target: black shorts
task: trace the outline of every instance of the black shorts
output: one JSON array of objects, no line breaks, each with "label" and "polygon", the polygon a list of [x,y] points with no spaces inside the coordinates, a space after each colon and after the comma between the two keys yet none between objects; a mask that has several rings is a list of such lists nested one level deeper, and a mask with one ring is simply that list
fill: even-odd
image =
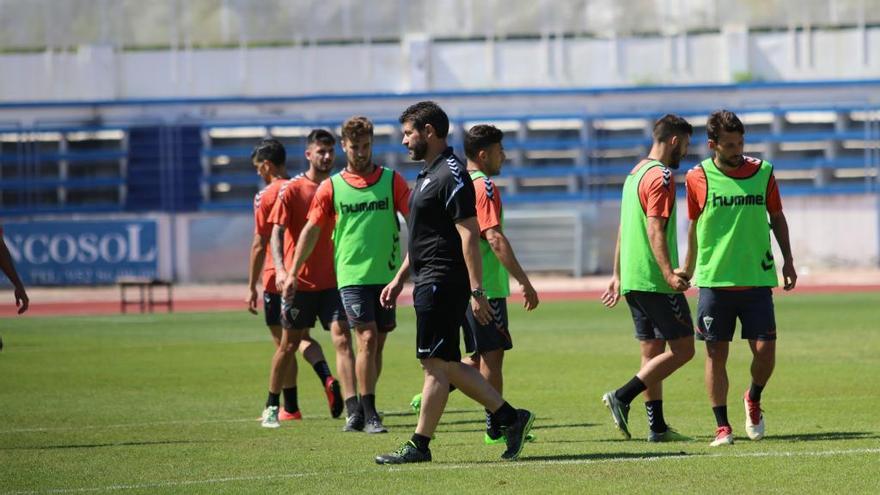
[{"label": "black shorts", "polygon": [[380,294],[386,285],[356,285],[344,287],[339,290],[344,307],[350,326],[353,328],[375,322],[379,332],[386,333],[396,329],[396,308],[383,308],[380,302]]},{"label": "black shorts", "polygon": [[345,319],[345,313],[339,292],[336,288],[332,288],[319,291],[296,291],[292,304],[282,303],[281,325],[285,330],[313,328],[319,317],[324,330],[329,330],[332,323],[336,321],[341,321]]},{"label": "black shorts", "polygon": [[417,359],[436,358],[451,362],[461,361],[460,342],[460,330],[463,318],[470,299],[470,289],[466,279],[463,284],[459,282],[444,284],[429,283],[415,286],[413,294],[413,301],[417,322]]},{"label": "black shorts", "polygon": [[277,293],[263,292],[264,308],[264,316],[266,325],[271,327],[274,326],[282,326],[281,315],[281,295]]},{"label": "black shorts", "polygon": [[506,298],[494,298],[489,300],[489,308],[492,319],[487,325],[480,325],[474,317],[471,305],[467,304],[465,317],[462,327],[465,344],[466,353],[481,353],[498,350],[512,350],[512,341],[509,331],[509,325]]},{"label": "black shorts", "polygon": [[757,287],[743,290],[727,290],[712,288],[700,288],[698,305],[697,338],[708,342],[723,341],[731,342],[735,333],[736,318],[739,318],[741,325],[741,339],[768,341],[776,340],[776,331],[775,314],[771,287]]},{"label": "black shorts", "polygon": [[635,330],[635,338],[641,341],[657,339],[668,340],[673,340],[694,335],[693,323],[688,303],[684,295],[680,293],[669,294],[640,291],[630,291],[624,295],[631,312]]}]

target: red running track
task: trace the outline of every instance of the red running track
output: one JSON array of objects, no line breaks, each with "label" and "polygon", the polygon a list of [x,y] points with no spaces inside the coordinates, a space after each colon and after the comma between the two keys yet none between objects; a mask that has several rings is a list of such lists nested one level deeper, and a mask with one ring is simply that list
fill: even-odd
[{"label": "red running track", "polygon": [[[22,316],[57,316],[121,314],[119,301],[73,301],[42,303],[32,300],[29,310]],[[246,311],[245,303],[239,299],[226,299],[198,300],[182,298],[174,300],[174,312]],[[841,293],[880,292],[880,285],[806,285],[797,288],[792,294],[777,290],[775,295],[784,297],[805,293]],[[544,291],[538,293],[542,301],[566,301],[589,300],[597,301],[601,294],[600,290]],[[5,303],[0,306],[0,317],[16,317],[17,309],[14,305]],[[401,296],[399,303],[402,307],[412,305],[411,295],[406,294]],[[128,305],[127,314],[138,314],[140,308],[136,305]],[[155,308],[155,313],[163,313],[168,310],[163,306],[159,306]],[[515,301],[522,301],[520,294],[514,294],[511,298]],[[12,292],[5,292],[2,297],[12,299]],[[693,288],[688,294],[695,295]]]}]

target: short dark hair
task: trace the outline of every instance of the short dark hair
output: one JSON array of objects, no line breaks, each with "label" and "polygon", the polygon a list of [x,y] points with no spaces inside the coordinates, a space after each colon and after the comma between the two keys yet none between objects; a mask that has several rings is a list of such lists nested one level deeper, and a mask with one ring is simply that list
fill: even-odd
[{"label": "short dark hair", "polygon": [[480,150],[484,150],[493,144],[500,143],[504,137],[503,132],[493,125],[488,125],[482,124],[471,127],[464,136],[464,151],[467,158],[475,160]]},{"label": "short dark hair", "polygon": [[318,128],[312,130],[307,137],[307,145],[311,145],[315,143],[318,143],[330,146],[335,146],[336,140],[332,133],[324,129]]},{"label": "short dark hair", "polygon": [[372,137],[374,133],[374,127],[371,121],[366,116],[355,116],[346,120],[343,124],[341,130],[342,139],[350,141],[357,137],[366,136]]},{"label": "short dark hair", "polygon": [[267,160],[277,166],[283,166],[286,161],[286,152],[285,148],[281,142],[273,138],[269,138],[261,141],[253,150],[251,156],[251,160],[261,162]]},{"label": "short dark hair", "polygon": [[743,124],[736,114],[727,110],[723,109],[714,112],[710,115],[707,121],[706,130],[708,139],[717,142],[722,131],[727,132],[733,132],[741,134],[745,134],[745,130]]},{"label": "short dark hair", "polygon": [[405,109],[399,118],[399,123],[403,124],[410,121],[416,129],[422,131],[428,123],[433,127],[438,137],[443,138],[447,137],[449,129],[449,120],[447,115],[438,104],[432,101],[423,101],[414,104]]},{"label": "short dark hair", "polygon": [[652,133],[654,142],[660,142],[665,141],[673,136],[693,135],[693,126],[686,120],[680,116],[673,114],[666,114],[655,122]]}]

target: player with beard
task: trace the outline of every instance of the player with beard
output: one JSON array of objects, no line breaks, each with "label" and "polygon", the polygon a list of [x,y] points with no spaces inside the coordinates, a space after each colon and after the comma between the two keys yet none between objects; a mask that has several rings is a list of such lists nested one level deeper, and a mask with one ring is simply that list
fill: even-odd
[{"label": "player with beard", "polygon": [[627,439],[631,438],[628,422],[630,403],[643,392],[650,431],[648,440],[654,442],[691,440],[669,427],[663,416],[662,381],[690,360],[694,354],[694,332],[689,306],[682,292],[689,287],[688,277],[678,267],[675,191],[674,177],[671,170],[677,169],[688,148],[692,127],[686,120],[676,115],[667,114],[656,122],[653,128],[653,142],[649,155],[638,163],[627,177],[623,189],[621,205],[621,220],[615,253],[613,276],[602,296],[602,302],[609,308],[614,307],[622,294],[627,301],[635,327],[635,338],[640,341],[641,368],[633,378],[617,390],[603,394],[602,401],[609,409],[616,427]]},{"label": "player with beard", "polygon": [[[269,393],[261,418],[262,426],[268,428],[278,428],[281,421],[302,419],[298,406],[296,381],[297,377],[297,366],[293,352],[279,352],[279,348],[299,349],[314,367],[322,384],[327,386],[329,371],[319,344],[310,338],[304,338],[292,346],[288,341],[289,333],[283,330],[281,296],[275,280],[276,274],[271,252],[266,253],[273,227],[270,217],[284,185],[288,182],[285,164],[286,160],[286,151],[282,143],[275,139],[265,139],[256,146],[251,155],[252,164],[267,186],[255,195],[254,206],[255,229],[249,258],[248,309],[252,314],[257,314],[257,281],[262,273],[264,310],[265,321],[270,330],[276,347],[271,366]],[[284,408],[279,407],[281,392],[284,397]]]},{"label": "player with beard", "polygon": [[[319,250],[299,274],[300,291],[291,305],[284,301],[281,305],[281,324],[284,331],[273,360],[270,389],[278,393],[284,369],[278,364],[292,359],[296,371],[294,352],[299,348],[303,356],[313,367],[327,396],[332,418],[340,417],[343,407],[343,396],[340,391],[340,382],[332,376],[320,346],[308,333],[319,318],[323,328],[330,331],[336,352],[336,361],[345,397],[354,396],[353,357],[350,344],[350,335],[338,291],[333,266],[333,245],[328,233],[318,240]],[[270,245],[276,274],[275,281],[278,292],[282,290],[286,275],[285,264],[289,265],[294,251],[294,244],[306,219],[311,202],[319,183],[328,178],[333,168],[335,139],[331,133],[323,129],[315,129],[308,134],[305,155],[309,168],[283,184],[268,220],[273,226]],[[296,388],[285,392],[285,407],[296,398]]]},{"label": "player with beard", "polygon": [[313,252],[323,230],[332,230],[334,264],[338,286],[350,326],[354,328],[357,338],[355,372],[361,403],[353,396],[346,400],[347,420],[343,431],[364,431],[368,433],[387,433],[376,410],[376,385],[381,371],[382,353],[387,335],[397,326],[394,308],[383,308],[378,297],[385,285],[393,279],[401,263],[398,214],[408,215],[409,188],[402,175],[372,162],[373,123],[365,117],[355,116],[342,124],[342,143],[347,162],[345,169],[321,183],[311,204],[308,219],[300,234],[284,286],[285,299],[292,300],[298,287],[297,274]]},{"label": "player with beard", "polygon": [[394,279],[382,292],[382,303],[392,308],[411,270],[415,278],[413,303],[416,314],[416,355],[424,370],[423,398],[415,431],[412,437],[397,451],[377,456],[374,460],[379,464],[399,464],[431,461],[430,441],[445,408],[451,384],[482,405],[492,416],[493,423],[499,426],[507,447],[501,458],[513,460],[519,457],[535,417],[529,410],[513,408],[477,370],[461,362],[460,329],[469,300],[474,318],[480,325],[487,325],[491,317],[486,292],[482,287],[483,271],[479,245],[480,234],[473,183],[467,175],[465,165],[448,145],[449,118],[435,102],[423,101],[410,106],[400,115],[404,144],[413,160],[426,162],[419,174],[410,199],[409,238],[408,255]]},{"label": "player with beard", "polygon": [[764,437],[765,425],[760,403],[761,394],[775,367],[776,327],[772,290],[778,282],[770,241],[771,229],[783,256],[784,291],[794,289],[797,278],[789,241],[789,232],[772,166],[768,161],[743,156],[745,128],[734,112],[719,110],[711,115],[707,122],[708,146],[714,153],[686,175],[688,210],[690,219],[687,273],[692,274],[699,291],[697,326],[697,338],[706,342],[705,380],[717,426],[713,447],[733,444],[733,434],[727,415],[728,377],[726,367],[730,344],[735,332],[736,319],[740,320],[742,338],[748,340],[753,357],[751,365],[751,386],[744,392],[745,428],[749,439],[758,440]]}]

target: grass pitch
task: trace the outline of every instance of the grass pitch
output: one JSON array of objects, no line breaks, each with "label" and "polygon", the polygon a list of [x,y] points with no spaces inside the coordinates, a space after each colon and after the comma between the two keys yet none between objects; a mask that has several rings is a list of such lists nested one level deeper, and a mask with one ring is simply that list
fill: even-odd
[{"label": "grass pitch", "polygon": [[[601,394],[622,384],[638,370],[638,350],[625,304],[607,311],[596,301],[545,303],[531,315],[510,307],[515,349],[505,359],[505,395],[512,404],[535,411],[537,442],[527,445],[519,462],[501,461],[502,445],[482,446],[483,416],[481,408],[457,392],[452,396],[432,446],[434,463],[389,468],[374,465],[373,456],[396,448],[411,435],[417,418],[408,409],[409,398],[421,388],[421,372],[414,355],[413,309],[399,308],[399,328],[388,338],[377,402],[391,433],[377,436],[340,432],[343,421],[331,419],[317,377],[300,358],[299,397],[305,420],[267,431],[256,420],[264,403],[272,345],[261,318],[239,313],[5,319],[0,326],[6,347],[0,354],[0,493],[539,493],[880,493],[880,400],[878,311],[880,294],[786,295],[776,297],[779,344],[777,369],[763,397],[768,437],[757,443],[745,438],[741,394],[749,384],[747,343],[738,340],[731,348],[729,410],[737,440],[731,448],[709,448],[715,425],[703,385],[704,348],[698,343],[697,357],[664,383],[666,421],[696,441],[648,445],[644,408],[638,398],[629,417],[634,440],[621,440],[600,400]],[[332,365],[332,350],[327,333],[314,331]]]}]

